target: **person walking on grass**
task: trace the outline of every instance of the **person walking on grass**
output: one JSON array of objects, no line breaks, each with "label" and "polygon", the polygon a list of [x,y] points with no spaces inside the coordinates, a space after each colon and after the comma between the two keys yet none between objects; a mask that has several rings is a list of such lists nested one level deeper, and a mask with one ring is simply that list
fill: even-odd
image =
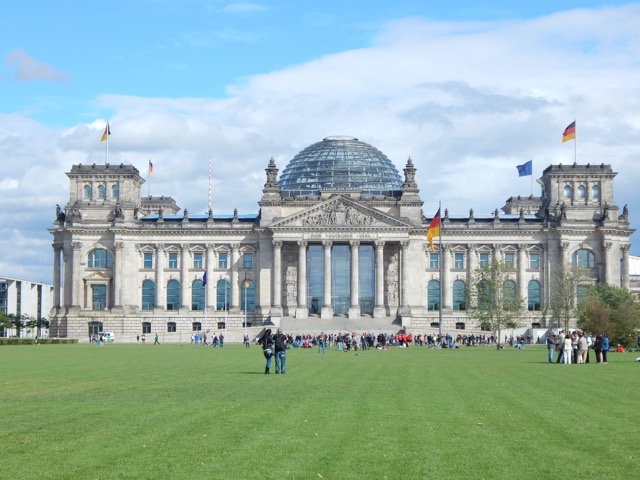
[{"label": "person walking on grass", "polygon": [[285,374],[286,354],[287,337],[282,332],[281,328],[278,328],[276,335],[274,335],[273,339],[275,347],[275,364],[276,374]]},{"label": "person walking on grass", "polygon": [[271,334],[272,333],[271,329],[267,329],[259,341],[261,345],[263,350],[263,354],[266,360],[265,369],[265,374],[269,374],[272,358],[274,354],[273,351],[273,338]]},{"label": "person walking on grass", "polygon": [[159,340],[158,334],[156,332],[155,336],[154,345],[160,345]]}]

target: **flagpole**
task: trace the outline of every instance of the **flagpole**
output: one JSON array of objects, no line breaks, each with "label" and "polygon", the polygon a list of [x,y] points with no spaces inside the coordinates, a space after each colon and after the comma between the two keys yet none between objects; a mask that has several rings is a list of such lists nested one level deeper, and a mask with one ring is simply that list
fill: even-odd
[{"label": "flagpole", "polygon": [[212,197],[211,176],[211,156],[209,156],[208,165],[209,172],[208,181],[208,212],[211,212],[212,208]]},{"label": "flagpole", "polygon": [[[106,143],[106,150],[105,165],[109,164],[108,163],[109,145],[109,132],[107,132]],[[108,122],[107,124],[107,129],[109,129]]]},{"label": "flagpole", "polygon": [[148,197],[150,197],[150,190],[152,173],[151,170],[151,161],[149,158],[148,163]]},{"label": "flagpole", "polygon": [[531,160],[532,164],[531,179],[531,196],[533,196],[533,157]]},{"label": "flagpole", "polygon": [[574,163],[577,164],[577,117],[575,117],[574,120]]},{"label": "flagpole", "polygon": [[440,341],[442,340],[443,326],[442,310],[443,292],[443,259],[444,261],[442,246],[443,223],[441,220],[441,203],[439,200],[438,216],[439,214],[439,240],[438,244],[439,248],[439,279],[440,283],[439,294],[439,329]]}]

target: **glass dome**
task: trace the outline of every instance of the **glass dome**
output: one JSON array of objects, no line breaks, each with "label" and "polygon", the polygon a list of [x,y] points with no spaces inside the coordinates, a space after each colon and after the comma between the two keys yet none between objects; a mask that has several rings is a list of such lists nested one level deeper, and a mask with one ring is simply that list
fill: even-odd
[{"label": "glass dome", "polygon": [[302,150],[292,159],[282,173],[278,183],[283,197],[312,197],[319,196],[321,190],[360,190],[363,196],[378,197],[401,197],[403,183],[397,169],[384,154],[372,146],[351,137],[328,137]]}]

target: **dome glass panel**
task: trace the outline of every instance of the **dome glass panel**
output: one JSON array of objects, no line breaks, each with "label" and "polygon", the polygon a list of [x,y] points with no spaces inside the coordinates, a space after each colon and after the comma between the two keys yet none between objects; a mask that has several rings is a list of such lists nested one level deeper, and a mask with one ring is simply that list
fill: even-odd
[{"label": "dome glass panel", "polygon": [[372,146],[351,137],[329,137],[304,149],[293,158],[284,170],[278,182],[283,196],[288,197],[312,197],[319,196],[321,190],[360,190],[363,196],[378,197],[401,197],[403,183],[397,169],[384,154]]}]

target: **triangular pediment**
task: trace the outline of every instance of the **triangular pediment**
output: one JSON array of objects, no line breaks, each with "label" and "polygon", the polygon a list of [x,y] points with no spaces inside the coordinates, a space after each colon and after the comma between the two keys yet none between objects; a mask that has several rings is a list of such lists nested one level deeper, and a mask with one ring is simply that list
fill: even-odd
[{"label": "triangular pediment", "polygon": [[85,277],[84,276],[84,281],[107,281],[111,279],[111,276],[103,272],[93,272]]},{"label": "triangular pediment", "polygon": [[298,227],[307,229],[324,227],[339,228],[387,228],[391,227],[402,228],[411,228],[410,224],[362,204],[347,197],[337,196],[278,220],[269,225],[270,228],[293,228]]}]

